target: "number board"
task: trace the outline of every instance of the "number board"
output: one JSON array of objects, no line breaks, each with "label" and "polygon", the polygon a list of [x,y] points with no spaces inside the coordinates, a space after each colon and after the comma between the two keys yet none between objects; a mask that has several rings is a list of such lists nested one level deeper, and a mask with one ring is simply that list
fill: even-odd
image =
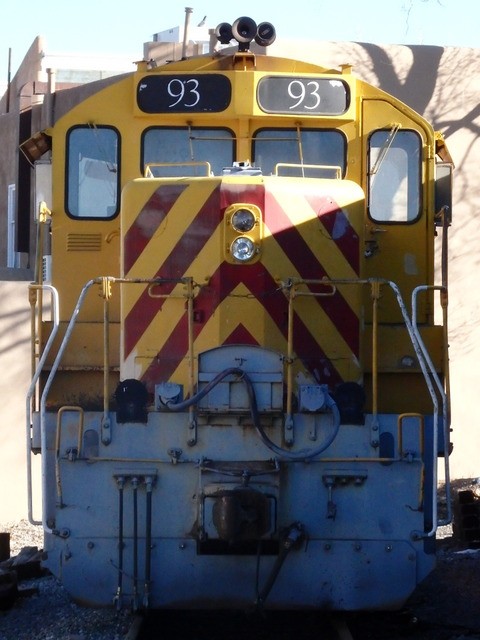
[{"label": "number board", "polygon": [[220,112],[227,108],[231,100],[231,85],[228,77],[218,74],[192,75],[162,75],[144,76],[137,85],[137,102],[139,109],[147,113],[174,113],[197,112]]},{"label": "number board", "polygon": [[341,115],[348,109],[350,101],[349,85],[342,81],[328,78],[267,76],[261,79],[258,84],[257,91],[258,104],[262,110],[269,113],[323,115]]}]

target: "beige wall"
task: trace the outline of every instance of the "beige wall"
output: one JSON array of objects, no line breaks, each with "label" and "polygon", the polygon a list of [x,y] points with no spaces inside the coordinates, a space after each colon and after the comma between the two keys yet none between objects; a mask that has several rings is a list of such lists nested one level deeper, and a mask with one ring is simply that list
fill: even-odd
[{"label": "beige wall", "polygon": [[29,332],[30,326],[27,281],[0,281],[0,455],[0,523],[25,518],[27,514],[25,424],[25,397],[30,381],[30,341]]}]

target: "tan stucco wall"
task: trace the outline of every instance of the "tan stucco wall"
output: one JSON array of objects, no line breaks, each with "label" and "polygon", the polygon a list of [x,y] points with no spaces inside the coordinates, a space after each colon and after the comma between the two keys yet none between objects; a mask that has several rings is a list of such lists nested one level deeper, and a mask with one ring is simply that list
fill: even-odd
[{"label": "tan stucco wall", "polygon": [[27,514],[25,424],[25,397],[30,381],[30,316],[26,281],[2,281],[0,285],[0,459],[0,522],[15,520],[25,518]]}]

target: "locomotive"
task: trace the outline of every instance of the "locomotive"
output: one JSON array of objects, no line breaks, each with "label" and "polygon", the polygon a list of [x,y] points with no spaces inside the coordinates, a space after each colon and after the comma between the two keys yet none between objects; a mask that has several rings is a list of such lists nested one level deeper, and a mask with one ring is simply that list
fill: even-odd
[{"label": "locomotive", "polygon": [[[424,118],[390,94],[357,78],[349,65],[333,71],[311,63],[266,55],[276,33],[273,25],[243,17],[216,27],[219,51],[157,66],[147,61],[79,102],[34,139],[43,141],[51,177],[51,200],[38,208],[37,276],[30,286],[33,375],[26,402],[30,522],[44,525],[46,567],[60,579],[75,601],[88,605],[164,609],[378,610],[399,608],[434,567],[436,527],[449,521],[450,508],[441,520],[438,505],[439,467],[443,466],[447,485],[450,425],[447,318],[447,239],[451,216],[452,162],[444,139]],[[32,454],[41,454],[42,518],[34,517]]]}]

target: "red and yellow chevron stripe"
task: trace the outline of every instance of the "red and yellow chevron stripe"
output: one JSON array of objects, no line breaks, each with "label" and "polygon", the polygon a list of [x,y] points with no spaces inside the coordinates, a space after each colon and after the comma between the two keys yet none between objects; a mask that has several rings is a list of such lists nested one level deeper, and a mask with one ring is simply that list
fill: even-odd
[{"label": "red and yellow chevron stripe", "polygon": [[[156,383],[169,380],[184,384],[187,378],[188,340],[188,317],[186,311],[185,286],[177,281],[181,278],[191,277],[195,284],[193,335],[195,355],[222,344],[255,344],[287,354],[288,290],[281,286],[290,280],[357,279],[360,274],[360,253],[364,200],[362,190],[348,181],[321,181],[271,177],[138,180],[128,184],[122,196],[123,277],[131,279],[164,278],[165,282],[153,289],[144,284],[125,285],[122,294],[123,354],[122,378],[135,377],[144,380],[151,391]],[[297,369],[313,374],[319,381],[333,385],[344,379],[359,379],[359,348],[360,288],[345,285],[329,296],[299,296],[294,300],[293,341]],[[234,264],[228,253],[223,221],[226,208],[235,203],[251,203],[263,212],[260,255],[253,263]],[[305,293],[321,293],[322,286],[304,285]]]}]

